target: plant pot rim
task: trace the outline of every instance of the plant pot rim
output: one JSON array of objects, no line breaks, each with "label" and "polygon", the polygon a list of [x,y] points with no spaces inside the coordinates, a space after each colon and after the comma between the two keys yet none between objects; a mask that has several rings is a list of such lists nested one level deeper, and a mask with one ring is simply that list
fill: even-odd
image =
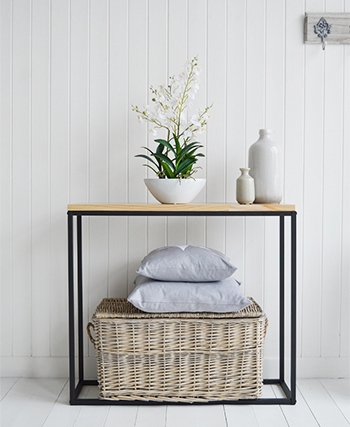
[{"label": "plant pot rim", "polygon": [[183,181],[202,181],[207,179],[205,178],[195,178],[192,177],[188,178],[144,178],[144,181],[156,180],[163,181],[169,181],[167,180],[176,181],[174,180]]}]

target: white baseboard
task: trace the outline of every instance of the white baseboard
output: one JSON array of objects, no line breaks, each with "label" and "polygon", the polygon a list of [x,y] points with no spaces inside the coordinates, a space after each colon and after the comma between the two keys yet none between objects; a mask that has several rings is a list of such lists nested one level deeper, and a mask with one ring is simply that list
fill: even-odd
[{"label": "white baseboard", "polygon": [[[32,377],[67,378],[69,374],[68,371],[68,357],[1,357],[1,363],[0,376],[5,377]],[[297,361],[297,378],[350,378],[350,359],[345,358],[299,358]],[[264,378],[278,378],[278,360],[274,359],[264,359]],[[84,360],[86,378],[96,378],[96,361],[95,357],[85,357]],[[288,370],[286,369],[286,378],[288,378]],[[289,363],[286,360],[286,367]]]}]

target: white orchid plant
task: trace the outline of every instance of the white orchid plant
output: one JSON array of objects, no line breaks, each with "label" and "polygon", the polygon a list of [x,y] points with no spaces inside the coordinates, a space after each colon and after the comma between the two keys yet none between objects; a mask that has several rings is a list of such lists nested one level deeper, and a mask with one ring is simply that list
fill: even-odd
[{"label": "white orchid plant", "polygon": [[148,122],[153,126],[150,130],[153,136],[163,129],[167,135],[166,139],[154,139],[157,144],[155,152],[147,147],[141,147],[147,150],[149,155],[142,154],[136,155],[150,161],[145,166],[153,170],[159,178],[190,178],[199,169],[195,165],[200,157],[205,155],[196,151],[204,146],[196,141],[197,136],[205,131],[209,116],[208,112],[212,105],[198,111],[189,118],[188,110],[191,105],[190,100],[194,99],[199,89],[199,78],[200,72],[197,56],[186,62],[184,69],[180,74],[169,78],[168,86],[160,86],[156,88],[150,87],[152,95],[151,99],[153,108],[145,104],[142,109],[132,105],[132,110],[136,112],[139,122]]}]

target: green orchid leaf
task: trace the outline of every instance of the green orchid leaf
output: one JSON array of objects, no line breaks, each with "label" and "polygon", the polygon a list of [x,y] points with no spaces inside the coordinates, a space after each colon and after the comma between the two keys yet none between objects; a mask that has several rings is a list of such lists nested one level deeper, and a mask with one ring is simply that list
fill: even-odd
[{"label": "green orchid leaf", "polygon": [[176,169],[175,174],[178,175],[184,171],[184,170],[188,168],[190,169],[195,162],[196,164],[196,160],[194,159],[186,159],[179,165],[180,166]]},{"label": "green orchid leaf", "polygon": [[[203,146],[204,145],[199,145],[195,147],[195,145],[193,145],[198,143],[192,143],[190,144],[189,144],[182,149],[179,156],[178,155],[177,166],[178,166],[181,161],[185,158],[189,158],[192,157],[196,150]],[[199,156],[204,157],[204,155],[202,154],[196,154],[196,156]],[[196,147],[195,148],[195,149],[192,148]]]},{"label": "green orchid leaf", "polygon": [[154,152],[152,150],[145,146],[140,147],[145,149],[152,154],[154,154]]},{"label": "green orchid leaf", "polygon": [[181,156],[186,152],[192,148],[196,146],[197,146],[197,148],[203,147],[203,145],[202,145],[198,142],[193,142],[189,144],[186,144],[183,148],[180,153],[180,157]]},{"label": "green orchid leaf", "polygon": [[175,141],[176,149],[176,153],[178,156],[181,151],[181,148],[179,140],[175,134],[173,134],[174,141]]},{"label": "green orchid leaf", "polygon": [[159,166],[153,159],[146,155],[140,154],[139,155],[135,155],[135,157],[140,157],[150,161],[151,162],[158,168],[160,169]]},{"label": "green orchid leaf", "polygon": [[184,169],[181,173],[182,177],[186,176],[188,179],[189,175],[190,177],[192,173],[190,173],[193,166],[194,165],[190,165],[190,166]]},{"label": "green orchid leaf", "polygon": [[149,167],[156,175],[158,175],[160,171],[157,172],[154,168],[147,164],[143,164],[143,166]]},{"label": "green orchid leaf", "polygon": [[175,151],[174,149],[168,141],[162,139],[158,139],[154,141],[164,146],[170,150],[176,155]]},{"label": "green orchid leaf", "polygon": [[161,144],[159,144],[156,150],[156,153],[161,154],[163,153],[165,146]]},{"label": "green orchid leaf", "polygon": [[[164,145],[159,144],[156,150],[157,155],[158,154],[162,154],[164,150]],[[161,161],[158,159],[156,159],[158,163],[159,170],[161,171],[162,167],[161,165]],[[155,154],[154,152],[153,155]]]},{"label": "green orchid leaf", "polygon": [[175,176],[174,172],[172,171],[168,165],[164,162],[162,162],[162,166],[167,177],[170,178],[174,178]]},{"label": "green orchid leaf", "polygon": [[163,154],[155,153],[154,156],[155,157],[162,162],[164,162],[174,171],[175,171],[175,167],[171,160]]},{"label": "green orchid leaf", "polygon": [[189,152],[185,154],[187,155],[184,157],[189,158],[197,158],[198,154],[195,154],[196,149],[193,150]]}]

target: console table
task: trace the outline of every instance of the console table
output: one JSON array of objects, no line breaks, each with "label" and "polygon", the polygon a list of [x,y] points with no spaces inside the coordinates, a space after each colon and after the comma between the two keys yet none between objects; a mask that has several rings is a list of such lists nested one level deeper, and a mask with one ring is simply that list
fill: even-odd
[{"label": "console table", "polygon": [[[275,379],[264,379],[264,384],[275,384],[280,385],[285,397],[249,399],[241,399],[234,401],[219,401],[191,403],[196,405],[203,404],[296,404],[296,213],[294,205],[265,204],[242,205],[234,204],[180,204],[176,205],[156,204],[70,204],[67,209],[68,219],[68,277],[69,299],[69,361],[70,405],[92,405],[159,404],[158,402],[138,401],[112,401],[79,397],[83,386],[97,385],[97,380],[84,380],[83,317],[82,237],[82,218],[92,216],[195,216],[210,217],[255,216],[275,216],[279,217],[279,332],[279,377]],[[290,380],[288,386],[285,379],[285,244],[285,217],[290,217],[291,225],[291,238],[290,315]],[[77,356],[75,346],[77,338]],[[76,355],[78,364],[76,373]],[[163,404],[181,404],[175,402]],[[76,232],[76,241],[73,237]],[[77,325],[77,334],[74,332]]]}]

